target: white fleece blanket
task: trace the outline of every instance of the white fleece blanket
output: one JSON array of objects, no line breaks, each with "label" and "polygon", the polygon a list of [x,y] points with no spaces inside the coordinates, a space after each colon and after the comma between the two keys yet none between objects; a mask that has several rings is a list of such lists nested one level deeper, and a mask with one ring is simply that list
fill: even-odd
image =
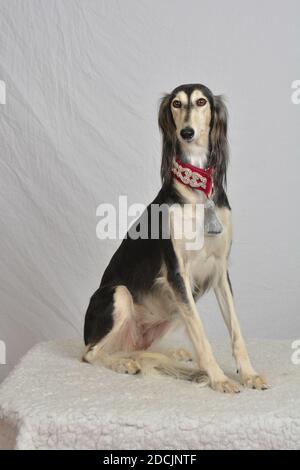
[{"label": "white fleece blanket", "polygon": [[[268,375],[273,388],[266,391],[244,390],[238,395],[221,394],[194,384],[168,378],[131,376],[118,374],[103,368],[79,362],[83,344],[76,340],[72,341],[42,343],[35,346],[21,361],[0,388],[0,448],[31,449],[277,449],[300,449],[300,365],[294,365],[291,360],[291,341],[249,341],[250,353],[257,368]],[[216,346],[217,357],[229,375],[233,376],[234,364],[228,347]]]}]

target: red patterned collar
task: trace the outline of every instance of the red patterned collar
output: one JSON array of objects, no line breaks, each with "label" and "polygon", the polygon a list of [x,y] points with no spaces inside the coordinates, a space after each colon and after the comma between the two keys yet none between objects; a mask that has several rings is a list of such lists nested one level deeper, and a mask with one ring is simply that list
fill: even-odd
[{"label": "red patterned collar", "polygon": [[188,163],[183,163],[180,159],[176,158],[173,162],[172,172],[177,180],[193,189],[196,189],[204,192],[208,198],[211,194],[213,189],[213,168],[202,169],[194,166]]}]

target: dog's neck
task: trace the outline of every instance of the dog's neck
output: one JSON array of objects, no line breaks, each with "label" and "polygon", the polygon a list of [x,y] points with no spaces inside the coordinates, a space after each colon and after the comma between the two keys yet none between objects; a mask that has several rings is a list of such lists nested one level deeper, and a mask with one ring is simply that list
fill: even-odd
[{"label": "dog's neck", "polygon": [[[188,143],[180,143],[178,150],[178,156],[183,163],[188,163],[196,167],[204,169],[206,168],[208,159],[208,145],[204,144]],[[206,197],[203,192],[184,185],[178,181],[174,177],[173,183],[178,191],[186,202],[191,203],[204,203]]]},{"label": "dog's neck", "polygon": [[199,145],[191,143],[184,144],[180,143],[180,158],[184,163],[188,163],[199,168],[203,169],[206,167],[208,158],[208,150],[207,146],[203,145]]}]

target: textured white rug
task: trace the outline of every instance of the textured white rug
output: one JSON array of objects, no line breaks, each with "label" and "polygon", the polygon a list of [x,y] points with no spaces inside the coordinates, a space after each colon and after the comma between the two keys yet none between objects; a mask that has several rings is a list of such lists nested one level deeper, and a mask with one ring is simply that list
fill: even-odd
[{"label": "textured white rug", "polygon": [[[300,365],[294,365],[291,361],[291,341],[248,341],[251,356],[258,370],[268,376],[272,389],[266,391],[244,390],[239,395],[224,395],[194,384],[168,378],[145,378],[118,374],[100,367],[91,366],[79,361],[82,349],[82,342],[72,341],[42,343],[35,346],[21,361],[0,388],[0,448],[31,449],[277,449],[300,449]],[[234,377],[234,366],[229,347],[215,345],[217,357],[229,376]]]}]

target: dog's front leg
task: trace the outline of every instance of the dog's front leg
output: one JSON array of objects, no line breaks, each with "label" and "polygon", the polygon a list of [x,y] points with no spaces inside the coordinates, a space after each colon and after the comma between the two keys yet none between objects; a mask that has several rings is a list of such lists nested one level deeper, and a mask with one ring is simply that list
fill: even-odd
[{"label": "dog's front leg", "polygon": [[181,286],[179,290],[175,285],[175,295],[180,312],[195,350],[200,368],[206,372],[209,378],[210,386],[215,390],[227,393],[236,393],[240,391],[238,384],[230,380],[224,373],[218,364],[215,358],[210,344],[206,336],[203,325],[198,313],[193,297],[190,282],[182,277],[180,281]]},{"label": "dog's front leg", "polygon": [[238,372],[240,373],[242,382],[245,386],[256,389],[264,389],[268,388],[265,378],[258,374],[253,367],[249,358],[245,342],[241,332],[239,321],[235,309],[234,302],[228,273],[225,269],[218,284],[215,288],[215,294],[217,299],[226,325],[229,331],[231,337],[233,353],[236,361]]}]

